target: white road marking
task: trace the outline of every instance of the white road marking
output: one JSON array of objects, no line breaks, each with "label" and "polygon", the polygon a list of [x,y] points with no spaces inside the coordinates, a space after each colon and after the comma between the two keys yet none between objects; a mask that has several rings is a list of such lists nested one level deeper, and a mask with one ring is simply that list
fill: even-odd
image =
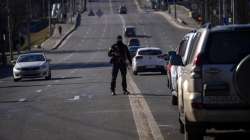
[{"label": "white road marking", "polygon": [[80,99],[80,96],[73,96],[75,97],[67,100],[71,101],[75,101]]},{"label": "white road marking", "polygon": [[42,89],[40,89],[35,91],[38,93],[41,93],[42,91]]},{"label": "white road marking", "polygon": [[21,98],[17,101],[20,102],[25,102],[26,100],[26,98]]},{"label": "white road marking", "polygon": [[47,87],[51,87],[53,85],[47,85]]},{"label": "white road marking", "polygon": [[174,127],[171,125],[157,125],[160,127]]},{"label": "white road marking", "polygon": [[141,93],[140,89],[137,86],[133,80],[130,74],[128,74],[129,87],[131,92],[136,94],[138,95],[129,95],[129,99],[131,108],[133,113],[133,116],[136,126],[139,137],[139,140],[164,140],[164,138],[161,132],[157,123],[154,118],[150,109],[146,101]]},{"label": "white road marking", "polygon": [[57,83],[61,81],[60,80],[56,80],[53,82]]}]

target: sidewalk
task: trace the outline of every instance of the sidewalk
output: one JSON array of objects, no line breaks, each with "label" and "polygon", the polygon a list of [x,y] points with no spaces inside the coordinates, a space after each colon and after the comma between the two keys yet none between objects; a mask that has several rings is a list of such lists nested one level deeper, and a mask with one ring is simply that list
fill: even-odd
[{"label": "sidewalk", "polygon": [[[54,30],[52,36],[43,43],[41,44],[41,48],[45,50],[52,50],[58,48],[61,44],[68,36],[69,35],[75,30],[77,26],[76,21],[77,17],[73,17],[72,22],[70,20],[68,23],[64,24],[56,24],[54,28]],[[59,26],[63,27],[62,28],[62,33],[60,36],[58,29]]]},{"label": "sidewalk", "polygon": [[[192,17],[191,11],[185,7],[181,5],[176,5],[176,11],[177,22],[188,27],[193,28],[198,28],[200,26]],[[166,13],[170,15],[174,18],[174,8],[175,6],[173,5],[170,6],[171,14],[169,14],[169,11],[165,11]]]}]

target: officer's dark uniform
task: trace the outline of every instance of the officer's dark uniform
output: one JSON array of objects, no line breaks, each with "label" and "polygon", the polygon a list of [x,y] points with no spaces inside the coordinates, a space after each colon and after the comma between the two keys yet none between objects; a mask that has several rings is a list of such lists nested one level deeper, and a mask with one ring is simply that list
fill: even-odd
[{"label": "officer's dark uniform", "polygon": [[122,37],[120,36],[118,36],[117,39],[118,40],[116,44],[112,45],[108,53],[108,56],[111,57],[111,60],[110,60],[113,65],[112,72],[111,90],[112,94],[115,95],[116,81],[117,75],[120,69],[121,72],[122,80],[122,85],[124,94],[129,94],[129,92],[127,90],[127,84],[126,79],[127,67],[126,60],[129,60],[130,64],[132,63],[131,58],[129,53],[128,48],[122,41]]}]

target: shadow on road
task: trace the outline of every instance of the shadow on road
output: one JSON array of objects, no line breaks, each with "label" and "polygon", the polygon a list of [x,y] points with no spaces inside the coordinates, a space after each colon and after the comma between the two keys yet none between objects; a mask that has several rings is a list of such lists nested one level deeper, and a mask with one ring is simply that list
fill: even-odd
[{"label": "shadow on road", "polygon": [[53,70],[68,69],[81,69],[94,68],[109,67],[113,66],[110,63],[106,62],[92,62],[90,63],[67,63],[51,64],[52,71]]},{"label": "shadow on road", "polygon": [[148,35],[136,35],[137,38],[152,38],[152,36]]}]

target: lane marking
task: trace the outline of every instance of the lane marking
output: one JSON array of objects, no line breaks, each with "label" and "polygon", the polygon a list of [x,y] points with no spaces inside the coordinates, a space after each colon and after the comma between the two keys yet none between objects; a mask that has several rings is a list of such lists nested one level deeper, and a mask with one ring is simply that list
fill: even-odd
[{"label": "lane marking", "polygon": [[21,98],[17,101],[20,102],[24,102],[28,99],[25,98]]},{"label": "lane marking", "polygon": [[51,87],[53,85],[47,85],[47,87]]},{"label": "lane marking", "polygon": [[40,89],[35,91],[38,93],[41,93],[42,91],[42,89]]},{"label": "lane marking", "polygon": [[75,96],[72,98],[67,100],[72,101],[76,101],[80,99],[80,96]]},{"label": "lane marking", "polygon": [[137,95],[129,95],[129,99],[131,108],[133,113],[133,116],[136,126],[139,137],[140,140],[164,140],[164,138],[155,119],[154,118],[150,109],[144,97],[141,93],[141,90],[139,89],[129,73],[128,74],[129,87],[133,94],[134,93]]}]

